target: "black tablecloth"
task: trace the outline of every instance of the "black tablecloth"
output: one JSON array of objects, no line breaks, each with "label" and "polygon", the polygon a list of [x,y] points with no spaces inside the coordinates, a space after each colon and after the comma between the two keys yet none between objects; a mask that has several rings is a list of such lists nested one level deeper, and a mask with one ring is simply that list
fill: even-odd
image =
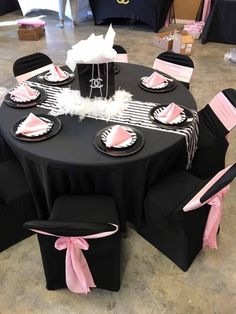
[{"label": "black tablecloth", "polygon": [[[173,0],[146,0],[148,1],[140,0],[89,0],[92,11],[95,24],[99,24],[100,23],[107,19],[112,19],[119,18],[130,19],[140,21],[146,23],[152,27],[154,32],[158,32],[160,28],[164,26],[167,15]],[[124,4],[124,2],[128,4]]]},{"label": "black tablecloth", "polygon": [[203,44],[209,41],[226,43],[231,44],[236,44],[236,0],[213,0],[210,13],[208,17],[204,28],[202,34],[201,41]]},{"label": "black tablecloth", "polygon": [[[139,227],[143,222],[143,202],[146,191],[157,179],[177,164],[184,168],[186,161],[185,157],[186,149],[184,137],[180,135],[137,127],[144,135],[145,143],[143,149],[131,156],[115,158],[103,154],[94,147],[93,142],[95,136],[99,130],[114,123],[87,118],[80,122],[77,117],[65,116],[59,117],[62,122],[62,130],[55,136],[48,140],[36,143],[30,143],[20,142],[11,135],[11,128],[19,119],[31,113],[47,113],[45,109],[36,107],[29,109],[15,109],[3,104],[0,108],[0,124],[3,135],[17,156],[23,166],[27,178],[30,184],[40,218],[47,218],[54,200],[58,196],[64,194],[107,194],[115,197],[116,202],[123,229],[127,219]],[[149,101],[164,104],[174,101],[189,108],[196,108],[195,102],[189,91],[179,82],[175,90],[167,93],[152,93],[142,90],[137,83],[140,77],[149,75],[154,71],[150,68],[131,64],[120,64],[120,71],[116,76],[116,90],[120,87],[125,89],[133,94],[135,99],[142,101]],[[78,85],[77,78],[72,84],[75,89]]]}]

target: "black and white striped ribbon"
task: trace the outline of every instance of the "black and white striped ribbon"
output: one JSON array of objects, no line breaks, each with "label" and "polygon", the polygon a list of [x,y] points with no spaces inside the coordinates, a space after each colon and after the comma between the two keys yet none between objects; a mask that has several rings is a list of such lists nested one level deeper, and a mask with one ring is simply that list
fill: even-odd
[{"label": "black and white striped ribbon", "polygon": [[[190,168],[197,146],[199,131],[199,120],[197,112],[193,110],[191,111],[193,115],[193,119],[187,126],[183,127],[178,127],[170,129],[166,129],[166,128],[156,124],[151,121],[149,115],[150,110],[155,106],[160,104],[155,103],[134,101],[130,101],[127,107],[121,115],[112,118],[108,121],[118,123],[131,125],[146,128],[152,129],[164,132],[173,133],[181,135],[185,137],[187,153],[187,162],[186,169]],[[62,92],[62,88],[58,87],[50,86],[33,82],[30,82],[30,85],[40,87],[46,90],[47,95],[47,99],[42,103],[37,106],[43,108],[50,110],[57,109],[57,98],[58,94]],[[103,118],[99,118],[90,114],[88,117],[102,120],[106,120]]]}]

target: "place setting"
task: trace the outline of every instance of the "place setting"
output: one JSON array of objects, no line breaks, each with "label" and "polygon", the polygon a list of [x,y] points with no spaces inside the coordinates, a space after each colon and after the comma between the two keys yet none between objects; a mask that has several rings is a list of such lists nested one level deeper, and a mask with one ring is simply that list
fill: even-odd
[{"label": "place setting", "polygon": [[127,126],[121,125],[114,125],[105,128],[99,131],[96,135],[94,139],[94,144],[97,149],[101,152],[107,155],[115,157],[119,157],[131,155],[136,153],[142,149],[144,144],[144,138],[141,132],[135,128]]},{"label": "place setting", "polygon": [[51,116],[47,114],[36,114],[30,113],[29,115],[22,118],[11,128],[11,133],[16,139],[27,142],[37,142],[45,140],[50,138],[56,135],[60,131],[61,127],[61,121],[57,117]]},{"label": "place setting", "polygon": [[167,77],[162,75],[156,71],[155,71],[149,76],[147,76],[141,77],[138,83],[139,87],[147,91],[154,93],[158,93],[167,92],[171,91],[177,87],[177,81],[173,78]]},{"label": "place setting", "polygon": [[47,98],[47,94],[45,90],[41,88],[37,87],[31,87],[27,84],[26,83],[22,83],[14,88],[14,89],[10,91],[5,95],[4,100],[5,104],[6,104],[11,107],[18,108],[26,108],[33,107],[42,102]]},{"label": "place setting", "polygon": [[69,83],[74,80],[75,76],[74,72],[62,70],[59,66],[55,65],[53,65],[51,69],[45,73],[41,74],[40,73],[37,77],[37,80],[41,83],[52,86],[60,86],[65,85]]},{"label": "place setting", "polygon": [[173,102],[167,105],[159,105],[155,106],[150,110],[149,114],[150,120],[159,126],[171,129],[178,127],[178,128],[185,127],[192,122],[193,122],[194,116],[193,118],[193,113],[188,109],[180,105],[178,105]]}]

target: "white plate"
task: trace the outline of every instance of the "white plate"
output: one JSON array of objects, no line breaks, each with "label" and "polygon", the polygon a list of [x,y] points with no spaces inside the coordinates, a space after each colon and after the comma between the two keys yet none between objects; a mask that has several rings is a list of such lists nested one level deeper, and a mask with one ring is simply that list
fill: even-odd
[{"label": "white plate", "polygon": [[[120,144],[118,145],[113,146],[110,148],[126,148],[132,145],[136,142],[137,138],[137,134],[131,129],[133,128],[127,127],[122,126],[124,129],[130,133],[131,137],[130,139],[126,140]],[[112,127],[107,129],[102,133],[101,138],[102,142],[106,145],[107,139],[108,134],[111,132],[112,128]]]},{"label": "white plate", "polygon": [[161,123],[170,125],[179,124],[185,121],[187,117],[186,116],[185,112],[184,111],[179,114],[179,116],[178,116],[173,120],[169,122],[167,122],[165,117],[159,117],[158,114],[162,112],[166,107],[159,107],[161,108],[157,108],[154,112],[153,115],[155,119],[156,120],[161,122]]},{"label": "white plate", "polygon": [[[23,135],[27,137],[37,137],[45,134],[49,132],[53,126],[53,122],[52,121],[48,119],[43,117],[38,117],[42,120],[46,122],[47,122],[48,126],[45,130],[37,131],[29,133],[20,133]],[[17,130],[19,129],[23,122],[21,122],[18,126]]]},{"label": "white plate", "polygon": [[154,87],[150,87],[145,84],[145,80],[149,77],[142,77],[141,80],[142,84],[147,88],[156,90],[154,89],[162,89],[168,86],[168,81],[161,84],[157,85]]},{"label": "white plate", "polygon": [[31,88],[35,91],[35,95],[30,98],[31,99],[24,100],[20,99],[13,95],[12,96],[9,92],[9,95],[12,101],[13,100],[15,102],[22,103],[29,102],[34,100],[38,98],[40,94],[40,93],[37,89]]},{"label": "white plate", "polygon": [[66,76],[66,78],[62,78],[58,80],[53,79],[51,73],[49,72],[44,75],[44,79],[47,81],[52,82],[61,82],[67,80],[70,76],[70,75],[67,71],[63,71],[63,72]]}]

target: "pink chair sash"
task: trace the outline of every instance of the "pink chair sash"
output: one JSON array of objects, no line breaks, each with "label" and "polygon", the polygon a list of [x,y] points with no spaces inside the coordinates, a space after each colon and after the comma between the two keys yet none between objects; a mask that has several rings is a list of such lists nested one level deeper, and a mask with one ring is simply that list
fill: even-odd
[{"label": "pink chair sash", "polygon": [[206,21],[208,16],[210,12],[211,4],[211,0],[204,0],[204,4],[203,8],[202,19],[200,19],[204,22]]},{"label": "pink chair sash", "polygon": [[197,209],[198,208],[205,204],[212,205],[210,210],[205,228],[203,239],[203,247],[217,248],[217,244],[216,237],[217,233],[220,223],[222,212],[222,201],[223,197],[229,190],[229,185],[225,187],[209,199],[202,203],[200,201],[201,198],[210,188],[212,186],[232,167],[232,164],[216,174],[185,206],[183,209],[185,212]]},{"label": "pink chair sash", "polygon": [[93,239],[105,237],[109,236],[113,234],[118,231],[118,226],[114,224],[111,224],[117,228],[113,231],[104,232],[96,234],[80,237],[66,237],[52,234],[38,230],[32,229],[34,232],[46,235],[58,237],[60,238],[55,241],[55,249],[60,250],[66,249],[66,257],[65,261],[66,273],[66,283],[69,290],[76,293],[83,293],[87,294],[90,290],[90,288],[96,287],[93,278],[86,260],[81,250],[89,250],[89,243],[84,239]]},{"label": "pink chair sash", "polygon": [[27,80],[32,77],[49,70],[53,67],[53,63],[47,65],[34,70],[23,74],[18,76],[16,76],[16,79],[18,83],[20,83]]},{"label": "pink chair sash", "polygon": [[162,72],[170,75],[179,81],[189,83],[191,79],[193,72],[193,68],[180,65],[176,64],[161,60],[157,58],[156,58],[153,65],[153,68]]},{"label": "pink chair sash", "polygon": [[222,92],[220,92],[211,100],[209,104],[211,108],[216,115],[225,127],[229,132],[236,126],[236,109],[232,104]]},{"label": "pink chair sash", "polygon": [[128,55],[124,53],[125,54],[118,53],[115,58],[114,61],[115,62],[129,63],[128,62]]},{"label": "pink chair sash", "polygon": [[217,241],[216,236],[217,238],[218,227],[219,229],[222,213],[222,206],[223,198],[230,188],[229,185],[228,185],[207,201],[207,204],[211,205],[210,211],[208,217],[204,232],[203,239],[203,246],[204,248],[208,247],[213,249],[217,249]]}]

